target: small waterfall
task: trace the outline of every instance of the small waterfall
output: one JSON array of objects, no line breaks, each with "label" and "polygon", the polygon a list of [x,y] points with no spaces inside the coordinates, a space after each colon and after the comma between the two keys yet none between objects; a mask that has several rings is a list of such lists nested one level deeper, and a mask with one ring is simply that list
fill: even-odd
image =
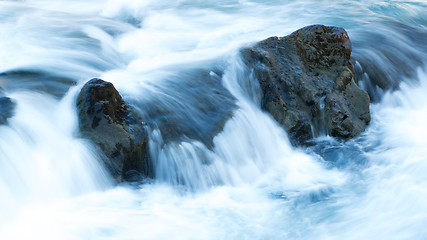
[{"label": "small waterfall", "polygon": [[0,222],[4,222],[11,216],[10,212],[18,211],[21,205],[32,204],[45,204],[60,199],[91,192],[95,190],[110,187],[112,183],[108,175],[99,164],[96,153],[91,150],[89,142],[74,138],[77,121],[73,106],[76,89],[59,102],[54,98],[37,93],[27,92],[18,92],[9,95],[18,102],[15,116],[9,120],[9,126],[1,126],[0,157],[1,186],[0,191],[5,196],[1,201],[2,205],[9,207],[0,209],[2,212]]}]

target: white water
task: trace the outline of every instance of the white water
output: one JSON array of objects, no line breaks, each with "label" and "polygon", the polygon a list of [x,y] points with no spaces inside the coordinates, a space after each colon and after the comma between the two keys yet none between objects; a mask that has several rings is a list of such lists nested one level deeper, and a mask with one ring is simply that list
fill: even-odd
[{"label": "white water", "polygon": [[[110,1],[38,1],[0,1],[0,72],[19,70],[40,71],[69,79],[77,84],[58,96],[43,88],[43,82],[32,83],[0,77],[5,94],[16,101],[17,109],[7,125],[0,126],[0,239],[427,239],[427,145],[425,120],[427,116],[427,75],[423,69],[427,62],[426,54],[427,6],[421,1],[280,1],[150,1],[146,0]],[[378,102],[371,105],[372,121],[366,132],[357,139],[345,143],[326,137],[316,140],[311,148],[297,149],[291,146],[284,131],[266,114],[258,108],[259,94],[257,85],[236,55],[237,48],[273,35],[284,36],[301,27],[317,23],[341,26],[347,29],[353,42],[353,57],[369,57],[394,80],[402,81],[400,90],[390,93],[369,89],[378,96]],[[99,77],[112,82],[126,99],[136,104],[159,100],[162,105],[187,116],[181,120],[204,126],[207,115],[196,107],[201,96],[214,96],[213,92],[196,92],[196,96],[180,85],[188,82],[203,86],[205,81],[192,73],[200,69],[205,70],[235,97],[237,106],[221,133],[214,138],[212,149],[197,138],[165,143],[161,136],[162,129],[153,128],[151,136],[151,153],[155,161],[157,179],[151,183],[138,186],[114,185],[88,141],[77,138],[77,117],[73,106],[76,95],[84,82],[93,77]],[[402,70],[394,55],[398,56],[411,66]],[[365,74],[362,86],[370,88],[370,76]],[[222,75],[217,75],[212,69],[219,69]]]}]

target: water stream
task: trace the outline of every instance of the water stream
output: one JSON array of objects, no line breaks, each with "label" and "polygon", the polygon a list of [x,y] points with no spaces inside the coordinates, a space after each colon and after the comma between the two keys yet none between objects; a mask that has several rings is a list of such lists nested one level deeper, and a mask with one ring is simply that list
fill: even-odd
[{"label": "water stream", "polygon": [[[177,0],[163,1],[141,0],[77,1],[26,0],[20,1],[0,1],[0,85],[4,94],[14,100],[16,108],[7,125],[0,125],[0,239],[320,239],[427,239],[427,128],[424,123],[427,117],[427,4],[421,0],[400,1],[348,0],[341,1],[239,0]],[[372,121],[366,132],[357,138],[346,142],[326,136],[313,140],[310,146],[297,148],[291,145],[285,131],[267,114],[260,109],[260,88],[238,54],[239,48],[271,36],[284,36],[304,26],[317,23],[345,27],[353,44],[353,61],[359,85],[370,93]],[[95,77],[112,82],[125,99],[144,115],[150,117],[150,153],[154,161],[156,180],[138,184],[115,184],[103,166],[92,143],[78,137],[78,122],[75,105],[77,95],[84,82]],[[211,122],[225,116],[227,120],[221,132]]]}]

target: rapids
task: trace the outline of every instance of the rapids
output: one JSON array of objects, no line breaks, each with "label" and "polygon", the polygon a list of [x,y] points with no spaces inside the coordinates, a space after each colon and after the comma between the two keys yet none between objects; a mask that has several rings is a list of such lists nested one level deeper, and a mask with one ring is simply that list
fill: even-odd
[{"label": "rapids", "polygon": [[[0,5],[0,88],[17,103],[14,115],[6,125],[0,125],[0,239],[331,239],[427,239],[427,125],[427,13],[427,4],[422,0],[345,0],[341,1],[323,0],[218,0],[84,0],[27,0],[17,1],[1,0]],[[238,48],[272,36],[284,36],[311,23],[345,27],[352,41],[355,71],[360,86],[370,93],[372,120],[367,130],[357,138],[346,142],[325,136],[313,140],[308,147],[292,147],[285,132],[260,107],[260,89],[238,54]],[[92,143],[78,137],[78,121],[75,106],[76,96],[85,82],[94,76],[112,82],[125,99],[147,117],[160,109],[166,113],[167,119],[155,119],[150,122],[150,153],[154,161],[156,179],[151,181],[116,185],[103,166]],[[227,111],[232,113],[221,132],[216,135],[209,120]],[[174,121],[181,131],[171,136],[165,134],[173,131],[166,121]],[[156,108],[143,108],[149,103]]]}]

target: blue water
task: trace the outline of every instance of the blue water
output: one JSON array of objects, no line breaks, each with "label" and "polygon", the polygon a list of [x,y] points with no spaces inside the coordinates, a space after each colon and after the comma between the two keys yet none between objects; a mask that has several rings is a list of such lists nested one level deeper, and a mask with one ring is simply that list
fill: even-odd
[{"label": "blue water", "polygon": [[[427,128],[424,121],[427,117],[427,4],[423,1],[329,1],[276,1],[197,1],[110,0],[72,1],[29,0],[25,1],[0,1],[0,86],[5,94],[16,101],[15,115],[4,125],[0,126],[0,239],[304,239],[427,239],[427,208]],[[359,86],[370,93],[372,121],[367,130],[357,138],[346,142],[326,136],[313,140],[309,146],[297,148],[291,145],[286,134],[271,117],[260,109],[260,89],[241,60],[237,49],[271,36],[284,36],[310,23],[344,27],[349,34],[353,48],[352,59]],[[126,100],[142,113],[153,118],[149,121],[151,154],[155,165],[156,179],[150,182],[116,185],[104,168],[95,147],[88,141],[78,137],[78,121],[74,105],[77,94],[84,83],[94,77],[102,78],[113,83]],[[211,121],[222,116],[229,116],[222,131],[217,134]]]}]

